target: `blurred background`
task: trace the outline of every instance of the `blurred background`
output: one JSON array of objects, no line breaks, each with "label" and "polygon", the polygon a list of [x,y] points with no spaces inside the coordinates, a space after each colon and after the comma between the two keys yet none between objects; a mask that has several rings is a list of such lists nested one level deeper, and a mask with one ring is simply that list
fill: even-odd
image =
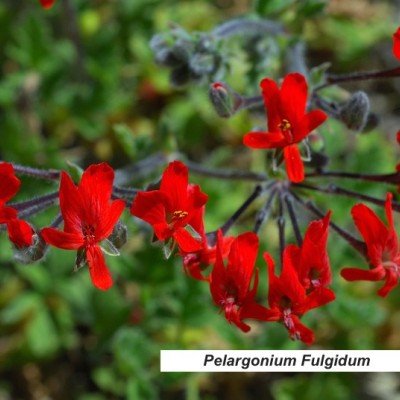
[{"label": "blurred background", "polygon": [[[0,159],[36,167],[65,169],[67,160],[85,167],[91,163],[106,161],[116,168],[137,162],[157,152],[184,154],[191,160],[208,165],[263,172],[266,163],[263,153],[244,148],[241,136],[255,126],[265,126],[265,117],[245,110],[228,119],[219,118],[208,98],[209,81],[217,78],[231,85],[240,94],[257,95],[259,81],[263,76],[282,77],[287,64],[284,58],[292,44],[304,41],[309,68],[331,61],[331,71],[337,73],[394,67],[399,63],[391,54],[391,36],[398,24],[400,12],[397,2],[364,0],[258,0],[57,0],[51,11],[44,11],[36,0],[2,0],[0,4]],[[241,400],[252,399],[318,399],[322,392],[325,400],[348,399],[400,399],[398,374],[159,374],[159,349],[304,349],[303,343],[291,341],[282,325],[253,323],[251,333],[245,334],[227,323],[212,302],[207,285],[185,276],[178,256],[164,261],[161,250],[150,245],[150,231],[126,213],[124,219],[130,235],[120,257],[107,257],[116,285],[108,292],[100,292],[91,285],[87,268],[73,274],[74,253],[52,248],[44,261],[26,266],[13,261],[13,251],[3,232],[0,241],[0,399],[72,399],[76,400],[135,399]],[[397,288],[385,299],[377,298],[377,284],[343,282],[338,272],[342,266],[366,266],[363,260],[333,232],[329,243],[337,301],[307,314],[303,321],[316,332],[315,349],[400,349],[400,294]],[[366,90],[381,123],[367,133],[353,133],[340,122],[331,119],[319,130],[332,169],[373,173],[394,171],[398,158],[395,135],[400,126],[400,81],[392,80],[348,85],[323,92],[331,99],[345,100],[353,90]],[[178,25],[188,33],[208,32],[229,19],[243,16],[268,19],[285,27],[290,37],[267,34],[249,38],[244,35],[214,44],[211,39],[212,56],[207,53],[192,63],[202,71],[166,67],[155,62],[149,42],[155,34],[167,34]],[[210,197],[206,216],[208,232],[217,228],[237,209],[252,190],[254,185],[191,175]],[[334,221],[355,233],[349,213],[354,201],[313,195],[322,209],[334,209]],[[261,248],[278,257],[276,223],[271,219],[260,232]],[[25,178],[18,201],[56,189],[51,183]],[[343,186],[384,198],[387,187],[378,184],[343,182]],[[232,231],[236,234],[250,228],[262,200],[247,211]],[[130,176],[131,185],[140,188],[159,177],[164,165],[149,176]],[[47,226],[58,212],[54,207],[31,220],[37,227]],[[266,269],[260,257],[258,264],[261,274],[259,300],[266,304]],[[306,227],[311,215],[302,214],[302,228]],[[313,71],[316,78],[324,66]]]}]

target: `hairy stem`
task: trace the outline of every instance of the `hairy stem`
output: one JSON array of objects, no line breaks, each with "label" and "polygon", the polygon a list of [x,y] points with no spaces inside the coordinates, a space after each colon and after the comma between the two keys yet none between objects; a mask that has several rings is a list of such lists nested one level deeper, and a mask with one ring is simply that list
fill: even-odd
[{"label": "hairy stem", "polygon": [[255,225],[253,229],[253,232],[257,234],[260,231],[261,227],[268,218],[271,210],[273,201],[276,195],[277,191],[276,189],[272,189],[268,198],[264,206],[263,207],[258,213],[256,217]]},{"label": "hairy stem", "polygon": [[202,165],[195,163],[191,161],[185,161],[186,164],[191,172],[197,174],[206,176],[220,179],[235,180],[239,180],[259,182],[265,182],[268,178],[266,175],[258,173],[238,171],[233,170],[215,169],[204,167]]},{"label": "hairy stem", "polygon": [[280,256],[281,266],[283,266],[283,255],[285,247],[285,220],[283,212],[283,194],[281,191],[278,196],[279,201],[278,204],[278,214],[277,223],[279,234],[279,240]]},{"label": "hairy stem", "polygon": [[7,204],[11,207],[17,210],[18,211],[23,211],[30,208],[38,206],[42,204],[52,204],[57,200],[59,196],[59,192],[58,191],[46,195],[34,198],[30,200],[25,201],[16,203],[13,203]]},{"label": "hairy stem", "polygon": [[352,173],[340,171],[318,171],[312,173],[306,174],[306,178],[322,177],[326,177],[341,178],[359,180],[375,182],[382,182],[392,184],[400,184],[400,172],[398,172],[387,174],[366,174]]},{"label": "hairy stem", "polygon": [[320,90],[324,88],[335,84],[347,82],[361,81],[375,79],[391,78],[395,78],[400,76],[400,67],[395,67],[397,68],[387,70],[377,71],[354,72],[354,73],[335,75],[337,74],[326,74],[326,83],[323,84],[315,88],[314,91]]},{"label": "hairy stem", "polygon": [[257,185],[252,193],[238,209],[228,220],[225,224],[224,223],[220,229],[223,233],[224,234],[228,233],[227,232],[240,217],[247,209],[253,202],[254,200],[260,196],[263,191],[263,189],[261,185]]},{"label": "hairy stem", "polygon": [[244,35],[249,36],[270,34],[275,35],[280,33],[284,33],[284,29],[281,24],[273,21],[267,20],[244,18],[238,18],[233,20],[226,22],[216,27],[211,33],[213,35],[221,39],[226,39],[236,35]]},{"label": "hairy stem", "polygon": [[[354,236],[331,221],[330,222],[330,227],[344,239],[356,250],[365,257],[367,257],[366,252],[366,247],[365,243],[355,238]],[[319,218],[323,218],[326,214],[314,205],[312,201],[309,200],[305,201],[298,196],[297,194],[292,191],[290,192],[294,199],[306,209],[310,211]]]},{"label": "hairy stem", "polygon": [[37,178],[45,180],[57,181],[60,177],[60,172],[59,170],[51,169],[47,170],[35,168],[28,167],[12,163],[14,170],[17,175],[23,175]]},{"label": "hairy stem", "polygon": [[[299,187],[310,190],[322,192],[324,193],[335,194],[357,199],[358,200],[365,201],[381,206],[385,206],[385,200],[380,199],[370,196],[358,193],[353,191],[338,187],[334,185],[330,185],[324,188],[307,184],[297,184],[292,187]],[[400,203],[393,201],[392,206],[393,210],[400,212]]]},{"label": "hairy stem", "polygon": [[296,214],[293,205],[293,199],[289,192],[287,192],[284,198],[290,218],[293,229],[297,243],[300,247],[302,245],[303,241],[303,239],[300,231],[298,222]]}]

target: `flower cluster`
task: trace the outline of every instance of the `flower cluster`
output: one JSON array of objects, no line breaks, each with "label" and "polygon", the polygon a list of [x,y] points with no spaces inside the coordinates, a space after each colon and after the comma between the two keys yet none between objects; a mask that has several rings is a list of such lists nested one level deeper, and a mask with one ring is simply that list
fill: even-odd
[{"label": "flower cluster", "polygon": [[[260,82],[261,95],[246,99],[221,82],[211,83],[210,99],[219,114],[227,119],[239,110],[261,102],[265,109],[268,129],[250,131],[243,136],[243,144],[252,149],[273,149],[273,168],[269,175],[238,171],[217,171],[188,162],[170,161],[158,182],[145,191],[117,186],[114,181],[115,171],[106,163],[91,165],[81,175],[77,183],[64,171],[27,169],[4,162],[0,163],[0,221],[17,251],[33,250],[39,242],[62,249],[76,251],[75,270],[87,264],[93,285],[98,289],[107,290],[114,284],[103,254],[117,255],[121,242],[115,238],[122,229],[120,219],[126,207],[132,216],[145,222],[153,229],[153,242],[161,243],[166,259],[175,251],[181,258],[184,271],[189,276],[208,285],[212,299],[228,321],[244,332],[251,330],[248,320],[282,323],[290,337],[310,345],[314,342],[314,332],[300,321],[303,315],[334,300],[336,294],[330,289],[332,274],[327,249],[329,228],[335,231],[367,260],[370,269],[343,268],[340,275],[347,281],[385,281],[378,294],[384,298],[397,286],[400,275],[400,246],[394,223],[393,210],[400,211],[400,205],[389,191],[384,200],[331,184],[325,187],[312,183],[314,178],[340,178],[400,185],[400,167],[396,172],[378,175],[325,170],[327,156],[311,151],[308,141],[312,133],[327,120],[328,115],[343,122],[348,128],[359,131],[365,128],[371,118],[368,98],[364,92],[352,93],[342,105],[327,101],[318,92],[325,87],[345,81],[400,76],[400,69],[349,75],[344,77],[326,74],[324,82],[309,93],[305,76],[297,72],[287,74],[280,84],[268,77]],[[208,197],[199,186],[189,182],[189,170],[193,167],[198,172],[211,177],[251,180],[258,183],[253,192],[226,223],[214,232],[207,232],[204,219]],[[208,36],[201,36],[201,46],[189,40],[182,42],[178,40],[182,32],[178,30],[172,46],[163,36],[151,42],[161,61],[178,69],[198,67],[206,54]],[[357,199],[350,213],[363,240],[358,239],[331,221],[331,212],[320,210],[310,199],[312,191]],[[268,296],[261,296],[258,291],[260,271],[256,266],[259,249],[260,227],[271,213],[275,216],[278,228],[280,269],[269,252],[264,252],[268,283]],[[20,203],[9,203],[22,186],[15,172],[59,182],[59,192]],[[256,216],[254,229],[234,237],[227,234],[229,229],[257,198],[266,196],[266,201]],[[60,215],[51,225],[37,231],[24,219],[52,205],[59,200]],[[315,215],[302,236],[296,205]],[[386,212],[387,225],[380,219],[375,212],[360,200],[383,206]],[[285,216],[289,217],[297,244],[286,244]],[[400,27],[393,36],[393,55],[400,60]],[[241,23],[216,30],[213,35],[224,37]],[[195,64],[189,59],[188,46],[200,57]],[[55,0],[39,0],[44,8],[51,8]],[[281,175],[276,172],[283,161],[287,172]],[[271,29],[270,25],[260,24],[257,29]],[[167,155],[160,164],[167,165]]]}]

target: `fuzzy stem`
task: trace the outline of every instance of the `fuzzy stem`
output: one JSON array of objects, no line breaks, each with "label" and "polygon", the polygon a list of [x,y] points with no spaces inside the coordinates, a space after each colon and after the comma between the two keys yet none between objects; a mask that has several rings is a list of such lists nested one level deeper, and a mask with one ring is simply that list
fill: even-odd
[{"label": "fuzzy stem", "polygon": [[30,200],[25,201],[16,203],[9,203],[8,205],[18,211],[23,211],[30,208],[38,206],[42,204],[54,203],[58,198],[59,197],[59,193],[58,191],[46,195],[34,198]]},{"label": "fuzzy stem", "polygon": [[284,29],[282,25],[276,22],[268,20],[258,20],[247,18],[239,18],[226,22],[216,27],[211,33],[213,35],[220,39],[226,39],[236,35],[246,36],[263,35],[267,34],[274,35],[281,33],[284,33]]},{"label": "fuzzy stem", "polygon": [[35,206],[25,209],[22,211],[18,213],[18,218],[24,219],[30,217],[43,211],[51,207],[54,203],[54,201],[49,202],[41,203]]},{"label": "fuzzy stem", "polygon": [[265,182],[268,178],[266,175],[258,173],[237,171],[233,170],[213,169],[205,167],[199,164],[189,161],[185,162],[188,167],[190,171],[196,174],[207,176],[220,179],[233,180],[241,180],[259,182]]},{"label": "fuzzy stem", "polygon": [[114,184],[117,186],[122,186],[128,184],[132,181],[140,179],[149,175],[158,168],[165,165],[168,162],[169,158],[166,154],[160,153],[156,153],[138,162],[117,170],[115,172],[115,177]]},{"label": "fuzzy stem", "polygon": [[[367,257],[366,252],[366,247],[365,243],[357,239],[351,234],[334,223],[330,221],[330,227],[344,239],[356,250],[365,257]],[[311,200],[305,201],[299,197],[296,193],[290,191],[290,193],[297,202],[310,211],[319,218],[323,218],[326,214],[314,205]]]},{"label": "fuzzy stem", "polygon": [[283,267],[283,255],[285,247],[285,220],[283,212],[283,194],[284,193],[280,192],[278,198],[279,199],[278,206],[278,214],[277,223],[279,234],[279,241],[280,255],[281,267]]},{"label": "fuzzy stem", "polygon": [[306,178],[323,177],[343,178],[350,179],[367,181],[376,182],[382,182],[392,184],[400,184],[400,173],[398,172],[387,174],[364,174],[352,173],[340,171],[317,171],[317,172],[306,174]]},{"label": "fuzzy stem", "polygon": [[60,175],[60,171],[53,169],[46,170],[42,169],[28,167],[12,163],[14,170],[17,175],[24,175],[41,179],[55,181],[59,179]]},{"label": "fuzzy stem", "polygon": [[314,91],[320,90],[324,88],[335,84],[347,82],[361,81],[374,79],[391,78],[395,78],[400,76],[400,67],[396,67],[396,68],[388,70],[376,71],[354,72],[355,73],[337,75],[333,74],[326,74],[326,83],[323,84],[315,88]]},{"label": "fuzzy stem", "polygon": [[293,205],[293,199],[289,192],[287,192],[284,198],[290,218],[293,229],[296,239],[298,245],[301,246],[303,242],[302,236],[300,231],[298,222],[296,214]]},{"label": "fuzzy stem", "polygon": [[258,212],[253,230],[254,233],[258,234],[264,222],[268,219],[271,209],[273,201],[276,195],[277,191],[276,189],[272,189],[270,194],[265,204],[262,209]]},{"label": "fuzzy stem", "polygon": [[[332,185],[332,184],[325,188],[323,188],[306,184],[296,184],[292,187],[298,187],[302,188],[331,194],[335,194],[357,199],[362,201],[366,201],[380,206],[384,206],[386,201],[374,197],[362,194]],[[400,203],[393,201],[392,206],[393,210],[400,212]]]},{"label": "fuzzy stem", "polygon": [[255,199],[259,197],[263,191],[263,189],[261,185],[257,185],[254,190],[253,192],[244,202],[238,209],[228,220],[225,224],[224,223],[220,229],[225,235],[227,232],[240,217],[247,209],[252,203]]}]

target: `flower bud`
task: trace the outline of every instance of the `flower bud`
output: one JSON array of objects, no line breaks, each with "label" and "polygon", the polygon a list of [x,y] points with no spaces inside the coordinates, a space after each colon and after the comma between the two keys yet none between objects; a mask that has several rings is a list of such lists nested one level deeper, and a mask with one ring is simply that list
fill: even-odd
[{"label": "flower bud", "polygon": [[48,247],[45,242],[41,237],[41,236],[36,233],[34,233],[32,237],[32,243],[29,247],[24,247],[14,248],[14,259],[18,262],[25,264],[29,264],[34,263],[42,259],[47,251]]},{"label": "flower bud", "polygon": [[341,108],[339,112],[340,119],[344,122],[346,126],[350,129],[358,132],[363,130],[366,125],[369,113],[370,107],[369,99],[367,95],[362,91],[358,91],[353,94],[350,98]]},{"label": "flower bud", "polygon": [[228,118],[235,114],[240,107],[243,102],[242,97],[237,93],[232,90],[228,85],[221,82],[215,82],[210,85],[209,94],[209,98],[213,105],[215,110],[219,116],[224,118]]},{"label": "flower bud", "polygon": [[120,249],[127,241],[127,226],[123,223],[120,221],[118,221],[113,230],[111,234],[108,238],[109,241],[114,245],[116,249]]}]

